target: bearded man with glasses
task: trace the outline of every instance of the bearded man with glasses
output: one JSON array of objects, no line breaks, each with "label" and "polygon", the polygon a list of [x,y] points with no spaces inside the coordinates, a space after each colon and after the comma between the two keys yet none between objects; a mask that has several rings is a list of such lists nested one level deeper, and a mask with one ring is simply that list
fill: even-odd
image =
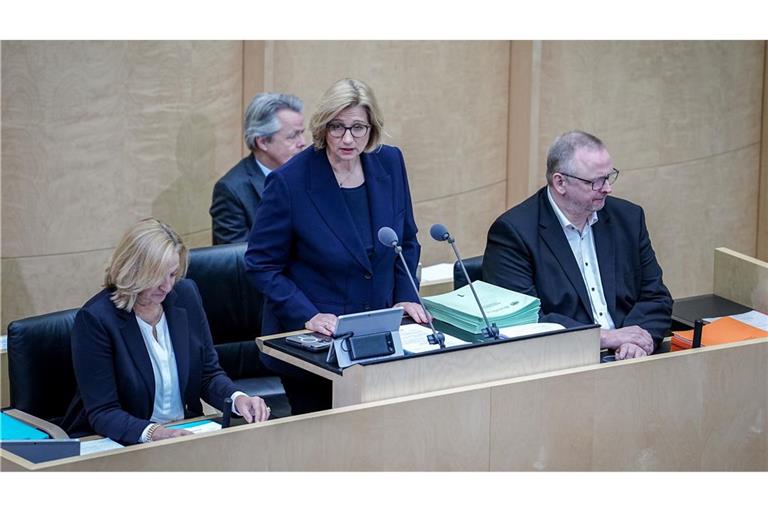
[{"label": "bearded man with glasses", "polygon": [[572,131],[559,136],[549,149],[546,174],[547,185],[531,197],[501,215],[489,229],[483,264],[483,277],[486,282],[537,297],[541,300],[540,321],[558,323],[566,327],[594,324],[601,325],[601,348],[613,351],[617,360],[653,354],[671,326],[672,298],[662,279],[662,273],[651,244],[642,208],[628,201],[609,196],[619,173],[602,141],[593,135],[579,131]]}]

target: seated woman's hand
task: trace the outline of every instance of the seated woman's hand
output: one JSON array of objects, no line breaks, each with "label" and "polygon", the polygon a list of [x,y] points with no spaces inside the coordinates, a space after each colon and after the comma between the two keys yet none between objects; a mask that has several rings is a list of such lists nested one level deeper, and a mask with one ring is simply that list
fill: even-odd
[{"label": "seated woman's hand", "polygon": [[412,302],[401,302],[394,305],[394,307],[403,307],[405,313],[407,313],[412,319],[418,323],[422,324],[426,323],[431,319],[431,315],[423,309],[420,304]]},{"label": "seated woman's hand", "polygon": [[305,323],[305,328],[312,331],[325,335],[332,336],[335,331],[338,319],[334,314],[318,313]]},{"label": "seated woman's hand", "polygon": [[193,435],[193,432],[183,429],[171,429],[161,425],[156,428],[151,437],[151,441],[157,441],[165,439],[173,438],[190,435]]},{"label": "seated woman's hand", "polygon": [[255,396],[240,395],[236,398],[234,403],[236,411],[249,423],[256,421],[259,422],[264,421],[268,419],[271,411],[262,398]]}]

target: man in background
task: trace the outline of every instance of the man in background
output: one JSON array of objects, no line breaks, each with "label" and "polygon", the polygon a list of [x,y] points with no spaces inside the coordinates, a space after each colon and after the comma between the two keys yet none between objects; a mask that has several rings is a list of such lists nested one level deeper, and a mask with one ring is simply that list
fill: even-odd
[{"label": "man in background", "polygon": [[263,192],[266,175],[286,162],[305,147],[304,130],[303,103],[297,96],[277,93],[263,93],[254,97],[247,107],[244,120],[244,140],[251,153],[225,174],[214,186],[211,206],[209,210],[212,220],[213,245],[246,242]]}]

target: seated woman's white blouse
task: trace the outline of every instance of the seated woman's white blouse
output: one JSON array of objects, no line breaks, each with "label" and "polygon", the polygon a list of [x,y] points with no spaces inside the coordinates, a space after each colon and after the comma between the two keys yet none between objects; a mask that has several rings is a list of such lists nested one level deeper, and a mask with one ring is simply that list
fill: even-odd
[{"label": "seated woman's white blouse", "polygon": [[[153,411],[150,421],[154,423],[164,423],[184,419],[184,406],[181,398],[176,361],[164,311],[155,329],[159,340],[154,339],[151,325],[144,321],[136,314],[136,319],[151,361],[155,384],[155,391]],[[238,414],[234,402],[237,397],[241,395],[248,396],[241,391],[237,391],[232,394],[232,412]],[[138,442],[144,443],[149,441],[147,433],[151,424],[145,428]]]},{"label": "seated woman's white blouse", "polygon": [[167,322],[164,312],[156,326],[157,340],[155,340],[152,331],[152,326],[136,316],[137,321],[146,347],[150,357],[155,383],[155,390],[153,411],[150,421],[157,423],[165,423],[184,418],[184,407],[181,399],[179,382],[176,362]]}]

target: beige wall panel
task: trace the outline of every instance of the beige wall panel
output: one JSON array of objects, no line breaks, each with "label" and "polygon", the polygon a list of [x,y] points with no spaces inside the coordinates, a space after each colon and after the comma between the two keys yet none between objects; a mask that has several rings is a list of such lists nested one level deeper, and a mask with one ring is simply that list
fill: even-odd
[{"label": "beige wall panel", "polygon": [[725,246],[746,254],[754,254],[757,210],[757,191],[754,184],[758,178],[757,167],[760,149],[757,144],[721,155],[664,167],[624,171],[614,186],[614,194],[639,204],[644,208],[652,243],[664,272],[664,279],[674,298],[712,293],[714,251],[716,247]]},{"label": "beige wall panel", "polygon": [[[481,190],[498,183],[503,193],[484,200],[490,209],[503,210],[506,173],[508,116],[509,42],[502,41],[444,42],[405,42],[377,41],[321,42],[316,41],[288,42],[269,42],[265,49],[265,82],[271,89],[295,93],[305,100],[308,120],[312,114],[322,93],[335,81],[344,77],[359,78],[374,87],[385,121],[385,143],[402,147],[408,169],[412,195],[417,212],[424,201],[450,200],[459,194]],[[458,228],[447,219],[437,218],[433,220],[446,223],[464,247],[475,235],[474,231],[486,231],[489,224],[476,221]],[[423,258],[425,262],[438,262],[437,249],[425,244]],[[425,236],[430,225],[427,220],[417,216],[417,222]],[[470,252],[478,252],[473,241]],[[251,57],[246,52],[246,63]]]},{"label": "beige wall panel", "polygon": [[619,169],[635,169],[667,165],[724,153],[757,143],[760,139],[763,42],[711,42],[705,41],[683,42],[605,42],[545,42],[542,49],[540,159],[543,168],[548,146],[559,133],[576,128],[595,133],[605,141]]},{"label": "beige wall panel", "polygon": [[100,290],[103,282],[104,272],[111,255],[111,249],[97,251],[37,257],[7,259],[3,261],[2,272],[3,290],[2,331],[6,334],[8,323],[19,318],[82,306],[85,301]]},{"label": "beige wall panel", "polygon": [[[113,248],[125,227],[142,217],[157,216],[172,224],[183,236],[190,232],[196,243],[210,227],[208,211],[213,183],[239,159],[242,88],[242,43],[236,42],[9,42],[2,47],[2,160],[3,278],[19,284],[21,275],[8,273],[4,267],[14,265],[9,258],[27,258],[62,255],[61,261],[68,261],[74,253]],[[67,269],[53,266],[47,275],[76,297],[92,294],[92,281],[78,280],[79,274],[67,274]],[[15,308],[24,315],[46,312],[71,305],[48,300]],[[42,281],[47,292],[51,287],[49,279],[25,284],[32,298],[43,295]],[[5,312],[15,292],[5,287],[3,321],[11,319]],[[16,264],[19,269],[39,264]]]},{"label": "beige wall panel", "polygon": [[492,223],[504,210],[505,184],[501,182],[477,190],[433,200],[423,201],[414,205],[414,214],[420,231],[418,237],[422,247],[422,264],[427,265],[443,262],[454,262],[455,256],[449,244],[435,242],[428,233],[432,223],[443,223],[457,240],[457,246],[463,259],[484,253],[488,228]]},{"label": "beige wall panel", "polygon": [[764,45],[761,41],[720,42],[716,41],[664,41],[608,42],[543,42],[541,47],[540,112],[538,159],[541,168],[538,181],[530,184],[531,192],[544,184],[546,152],[555,136],[574,127],[594,133],[604,140],[622,174],[614,193],[644,206],[654,246],[665,272],[665,280],[675,297],[711,292],[713,248],[721,245],[738,247],[739,252],[756,254],[755,235],[757,228],[758,180]]},{"label": "beige wall panel", "polygon": [[538,155],[537,149],[534,154],[534,144],[538,142],[538,109],[541,101],[538,96],[540,88],[539,80],[541,67],[539,61],[541,43],[529,41],[511,41],[510,53],[509,116],[507,179],[507,192],[506,205],[508,209],[524,200],[529,194],[532,167],[534,181],[539,175],[534,157]]}]

